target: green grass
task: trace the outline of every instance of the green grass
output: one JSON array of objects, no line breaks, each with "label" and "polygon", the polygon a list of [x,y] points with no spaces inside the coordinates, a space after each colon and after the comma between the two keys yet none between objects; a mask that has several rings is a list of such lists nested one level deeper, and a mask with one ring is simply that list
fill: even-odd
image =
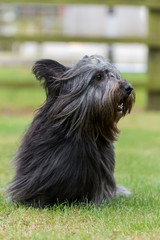
[{"label": "green grass", "polygon": [[19,66],[17,67],[9,67],[5,66],[7,67],[0,68],[0,84],[5,83],[12,83],[10,84],[17,83],[29,83],[34,84],[35,78],[33,74],[32,73],[32,69],[28,67]]},{"label": "green grass", "polygon": [[43,103],[45,100],[45,94],[42,88],[38,86],[34,88],[20,88],[4,87],[0,88],[0,94],[1,98],[0,105],[0,110],[7,110],[12,111],[20,109],[27,110],[35,109],[36,108],[43,104]]},{"label": "green grass", "polygon": [[8,183],[13,178],[13,171],[10,162],[18,146],[24,131],[32,119],[32,115],[21,115],[17,116],[11,115],[2,115],[0,119],[1,120],[0,131],[0,216],[0,239],[33,239],[37,240],[41,239],[48,240],[52,239],[55,240],[64,239],[68,240],[73,239],[77,240],[81,239],[85,240],[92,239],[98,240],[107,239],[156,239],[160,239],[160,213],[159,209],[160,203],[160,199],[159,195],[160,189],[160,163],[159,159],[160,153],[160,149],[159,145],[160,141],[160,113],[150,112],[135,112],[120,121],[119,126],[122,132],[117,143],[115,143],[116,151],[116,169],[115,174],[117,182],[131,189],[132,194],[129,198],[122,197],[115,199],[109,204],[105,203],[99,206],[65,206],[59,205],[49,209],[39,210],[31,208],[26,208],[22,206],[18,208],[6,202],[2,194]]}]

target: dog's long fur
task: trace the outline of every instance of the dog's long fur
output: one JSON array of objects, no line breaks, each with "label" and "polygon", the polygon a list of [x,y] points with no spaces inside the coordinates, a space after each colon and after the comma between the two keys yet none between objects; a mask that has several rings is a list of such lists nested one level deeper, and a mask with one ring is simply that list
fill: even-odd
[{"label": "dog's long fur", "polygon": [[38,80],[42,82],[46,92],[46,101],[43,106],[39,109],[30,126],[15,157],[16,174],[10,186],[7,191],[12,201],[23,203],[23,204],[43,207],[47,205],[52,205],[57,202],[62,202],[66,201],[73,202],[82,202],[86,199],[98,204],[105,200],[109,200],[118,194],[128,194],[127,189],[116,185],[114,177],[115,157],[113,143],[117,138],[119,131],[117,127],[117,122],[119,118],[130,112],[134,101],[134,92],[131,85],[122,79],[116,68],[100,56],[95,55],[90,57],[86,56],[75,65],[71,67],[67,67],[53,60],[41,60],[35,63],[33,68],[33,72]]}]

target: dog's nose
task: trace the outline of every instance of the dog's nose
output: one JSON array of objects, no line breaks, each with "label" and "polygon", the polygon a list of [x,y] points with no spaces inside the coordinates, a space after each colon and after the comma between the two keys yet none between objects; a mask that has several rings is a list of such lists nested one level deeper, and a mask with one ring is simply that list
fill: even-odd
[{"label": "dog's nose", "polygon": [[128,95],[130,95],[133,89],[132,85],[129,83],[127,83],[124,87],[125,90]]}]

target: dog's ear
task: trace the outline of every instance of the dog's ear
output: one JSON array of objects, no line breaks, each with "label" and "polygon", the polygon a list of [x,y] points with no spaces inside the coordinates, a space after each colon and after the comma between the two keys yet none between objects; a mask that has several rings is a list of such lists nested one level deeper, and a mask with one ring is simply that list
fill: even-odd
[{"label": "dog's ear", "polygon": [[60,79],[64,72],[70,68],[68,67],[66,67],[58,62],[53,60],[47,59],[44,59],[37,61],[33,67],[32,71],[35,76],[36,76],[37,80],[41,81],[43,86],[45,87],[47,95],[51,92],[52,89],[54,84],[54,80],[56,79]]},{"label": "dog's ear", "polygon": [[32,69],[34,74],[38,80],[42,80],[43,79],[47,81],[51,79],[53,79],[60,78],[62,75],[68,68],[56,61],[48,59],[43,59],[38,61],[37,61],[33,67],[33,69]]}]

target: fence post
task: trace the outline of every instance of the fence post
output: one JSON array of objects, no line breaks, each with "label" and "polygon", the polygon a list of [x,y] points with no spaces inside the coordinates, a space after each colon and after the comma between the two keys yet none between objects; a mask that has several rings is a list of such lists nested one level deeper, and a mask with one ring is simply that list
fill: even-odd
[{"label": "fence post", "polygon": [[[160,47],[158,46],[149,46],[148,65],[148,109],[153,110],[160,110]],[[160,38],[160,10],[158,7],[157,9],[153,8],[149,8],[149,17],[148,15],[149,22],[148,20],[149,26],[148,25],[149,33],[149,38],[156,38],[154,39]]]}]

